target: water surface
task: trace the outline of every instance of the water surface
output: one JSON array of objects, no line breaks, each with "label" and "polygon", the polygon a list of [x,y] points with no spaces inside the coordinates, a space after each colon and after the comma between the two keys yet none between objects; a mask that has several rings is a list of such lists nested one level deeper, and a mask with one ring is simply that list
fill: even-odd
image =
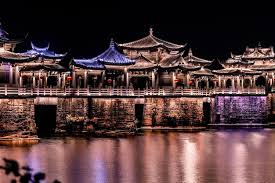
[{"label": "water surface", "polygon": [[[227,183],[232,182],[237,183],[248,182],[253,183],[270,182],[274,182],[275,178],[275,130],[267,129],[259,129],[257,130],[237,130],[207,131],[196,133],[171,132],[167,133],[145,133],[144,135],[128,138],[119,138],[115,139],[107,138],[99,138],[89,139],[74,138],[42,139],[41,143],[28,147],[10,147],[0,146],[0,156],[19,160],[21,164],[28,164],[37,171],[44,171],[47,176],[47,183],[57,178],[64,183],[102,183],[106,182],[111,183],[165,183],[169,182],[174,183],[180,182],[187,183],[198,183],[202,182],[221,183]],[[0,172],[1,182],[5,176]]]}]

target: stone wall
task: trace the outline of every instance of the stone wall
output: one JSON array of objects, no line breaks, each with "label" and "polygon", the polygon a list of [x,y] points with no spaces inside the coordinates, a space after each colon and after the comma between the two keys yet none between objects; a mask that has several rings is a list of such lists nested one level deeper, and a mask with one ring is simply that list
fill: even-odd
[{"label": "stone wall", "polygon": [[267,117],[269,112],[268,112],[270,104],[268,104],[268,101],[266,96],[216,96],[215,101],[215,119],[212,123],[233,123],[231,124],[238,123],[267,123]]},{"label": "stone wall", "polygon": [[66,122],[66,118],[69,114],[70,115],[74,117],[84,117],[86,120],[88,117],[88,98],[58,98],[57,107],[57,114],[56,129],[62,129],[64,126]]},{"label": "stone wall", "polygon": [[31,131],[35,131],[34,112],[34,99],[32,98],[28,98],[24,99],[0,99],[0,131],[26,131],[24,130]]},{"label": "stone wall", "polygon": [[202,124],[203,120],[203,98],[192,98],[182,97],[180,98],[146,98],[144,108],[144,122],[143,122],[145,126],[163,126],[184,125],[198,125]]},{"label": "stone wall", "polygon": [[93,98],[91,101],[91,111],[92,121],[96,123],[98,129],[108,129],[112,130],[113,129],[130,130],[134,128],[135,124],[135,99],[131,98]]}]

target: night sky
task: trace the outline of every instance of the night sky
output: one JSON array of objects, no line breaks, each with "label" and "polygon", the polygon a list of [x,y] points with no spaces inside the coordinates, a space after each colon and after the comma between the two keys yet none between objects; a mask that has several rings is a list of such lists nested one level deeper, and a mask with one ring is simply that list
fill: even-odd
[{"label": "night sky", "polygon": [[201,4],[201,2],[172,0],[166,1],[151,1],[147,0],[133,1],[93,1],[89,2],[80,0],[76,1],[59,1],[29,1],[19,2],[13,1],[1,2],[0,20],[5,28],[12,36],[21,37],[28,32],[28,37],[25,43],[21,44],[16,50],[19,51],[29,48],[29,43],[31,39],[38,44],[42,45],[49,41],[51,42],[51,48],[60,52],[64,52],[69,51],[75,57],[93,57],[105,50],[108,46],[110,38],[114,38],[115,42],[122,43],[132,41],[148,35],[149,27],[153,27],[155,35],[165,40],[180,44],[188,43],[188,47],[192,47],[194,54],[200,57],[208,59],[213,59],[217,58],[223,60],[229,56],[231,51],[236,54],[242,52],[246,46],[254,46],[261,42],[262,46],[266,46],[275,45],[275,16],[273,12],[271,4],[266,4],[262,1],[251,6],[252,1],[242,5],[231,2],[223,2],[219,4],[214,2]]}]

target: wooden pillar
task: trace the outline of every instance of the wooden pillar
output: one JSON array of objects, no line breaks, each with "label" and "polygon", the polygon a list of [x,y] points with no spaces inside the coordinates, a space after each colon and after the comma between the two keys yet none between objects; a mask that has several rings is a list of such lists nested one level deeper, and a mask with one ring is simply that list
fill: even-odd
[{"label": "wooden pillar", "polygon": [[250,81],[250,87],[253,87],[253,78],[251,76]]},{"label": "wooden pillar", "polygon": [[32,87],[35,88],[36,87],[35,74],[33,71],[32,82]]},{"label": "wooden pillar", "polygon": [[66,85],[65,86],[65,81],[66,77],[65,79],[65,73],[63,73],[63,77],[62,80],[63,78],[62,85],[63,89]]},{"label": "wooden pillar", "polygon": [[44,87],[47,87],[48,77],[48,73],[46,73],[45,80]]},{"label": "wooden pillar", "polygon": [[17,65],[15,68],[15,82],[17,86],[21,85],[19,83],[19,69]]},{"label": "wooden pillar", "polygon": [[226,88],[226,80],[227,79],[223,78],[223,88]]},{"label": "wooden pillar", "polygon": [[245,88],[244,87],[244,78],[242,76],[241,81],[241,89]]},{"label": "wooden pillar", "polygon": [[11,64],[10,65],[9,78],[9,84],[13,84],[13,68]]},{"label": "wooden pillar", "polygon": [[219,88],[223,87],[221,85],[221,76],[219,74],[218,78],[218,82]]},{"label": "wooden pillar", "polygon": [[126,88],[129,88],[129,74],[127,70],[126,75]]},{"label": "wooden pillar", "polygon": [[153,71],[151,71],[152,77],[152,88],[155,88],[155,72]]},{"label": "wooden pillar", "polygon": [[84,88],[87,88],[87,71],[85,71],[84,74]]},{"label": "wooden pillar", "polygon": [[257,77],[253,76],[253,87],[256,87],[256,78]]},{"label": "wooden pillar", "polygon": [[190,74],[188,72],[186,75],[186,85],[188,89],[190,86],[189,84],[190,80]]},{"label": "wooden pillar", "polygon": [[235,89],[235,81],[234,76],[231,81],[232,83],[232,89]]},{"label": "wooden pillar", "polygon": [[20,73],[19,84],[19,86],[22,87],[23,86],[22,77]]},{"label": "wooden pillar", "polygon": [[155,85],[157,89],[159,86],[159,81],[160,77],[159,79],[159,73],[157,73],[156,78],[156,84]]},{"label": "wooden pillar", "polygon": [[198,86],[198,79],[196,77],[195,82],[195,87],[197,90]]},{"label": "wooden pillar", "polygon": [[72,79],[72,87],[75,88],[76,88],[76,75],[75,68],[73,65]]},{"label": "wooden pillar", "polygon": [[206,89],[209,89],[209,78],[206,78]]},{"label": "wooden pillar", "polygon": [[39,70],[38,79],[38,87],[41,87],[41,72]]},{"label": "wooden pillar", "polygon": [[105,71],[103,71],[101,75],[101,86],[105,85],[104,84],[105,76]]},{"label": "wooden pillar", "polygon": [[172,73],[172,87],[175,88],[176,88],[176,81],[175,83],[176,75],[174,70]]},{"label": "wooden pillar", "polygon": [[59,73],[58,76],[58,86],[60,89],[61,85],[61,73]]},{"label": "wooden pillar", "polygon": [[242,87],[240,85],[240,76],[237,76],[237,88],[238,88]]}]

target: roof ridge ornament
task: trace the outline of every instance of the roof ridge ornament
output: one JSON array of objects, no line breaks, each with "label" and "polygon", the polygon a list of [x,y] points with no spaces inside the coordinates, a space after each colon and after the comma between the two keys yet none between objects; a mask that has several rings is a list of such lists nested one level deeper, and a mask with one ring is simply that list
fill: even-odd
[{"label": "roof ridge ornament", "polygon": [[190,48],[189,47],[188,56],[193,56],[192,49]]},{"label": "roof ridge ornament", "polygon": [[114,49],[115,48],[115,44],[113,38],[111,38],[110,43],[110,48]]},{"label": "roof ridge ornament", "polygon": [[259,40],[258,44],[258,48],[259,48],[263,47],[261,46],[261,42]]},{"label": "roof ridge ornament", "polygon": [[153,28],[151,26],[149,30],[149,35],[152,36],[153,36]]}]

